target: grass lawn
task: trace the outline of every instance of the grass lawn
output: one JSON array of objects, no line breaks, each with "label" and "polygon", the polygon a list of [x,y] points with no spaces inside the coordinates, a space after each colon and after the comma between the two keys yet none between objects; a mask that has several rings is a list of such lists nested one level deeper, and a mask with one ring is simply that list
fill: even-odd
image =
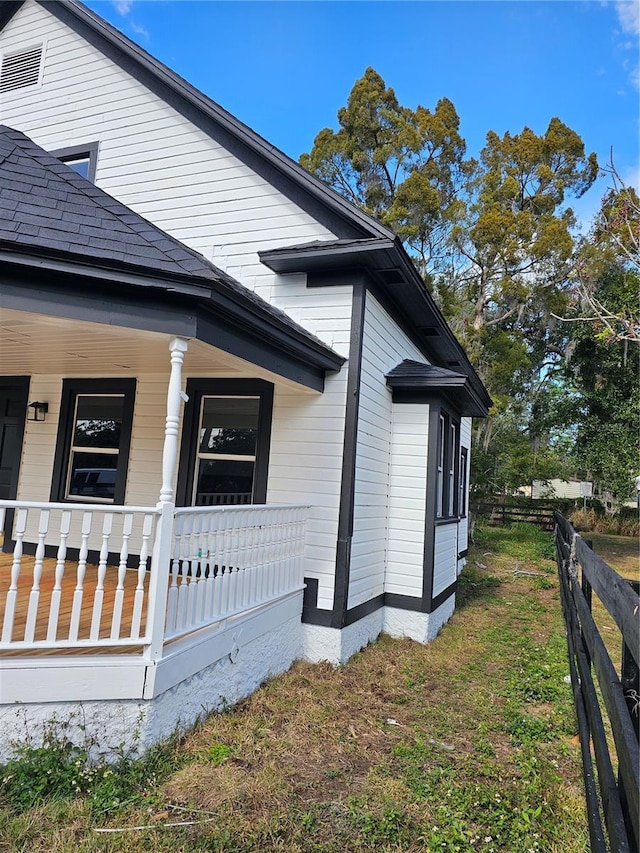
[{"label": "grass lawn", "polygon": [[[82,755],[66,751],[54,738],[48,750],[33,751],[5,770],[0,787],[0,850],[59,853],[166,851],[328,851],[403,851],[473,851],[515,853],[583,853],[588,846],[579,754],[570,688],[564,681],[568,665],[551,536],[525,524],[509,529],[479,529],[460,584],[458,610],[436,640],[428,646],[383,637],[340,668],[299,663],[232,710],[211,717],[181,741],[156,749],[148,758],[112,768],[86,768]],[[95,830],[135,826],[152,827],[106,834]],[[186,821],[187,826],[161,826]]]}]

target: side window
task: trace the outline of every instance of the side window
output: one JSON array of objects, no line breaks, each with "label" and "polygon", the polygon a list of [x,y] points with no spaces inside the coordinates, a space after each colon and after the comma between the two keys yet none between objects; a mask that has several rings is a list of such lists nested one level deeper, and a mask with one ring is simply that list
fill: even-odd
[{"label": "side window", "polygon": [[195,506],[227,504],[250,504],[253,499],[260,401],[260,397],[202,396],[200,411],[193,490],[191,502]]},{"label": "side window", "polygon": [[124,503],[136,380],[64,380],[52,489],[52,500],[104,503]]},{"label": "side window", "polygon": [[69,147],[50,152],[54,156],[66,164],[83,177],[92,182],[95,182],[98,152],[98,143],[95,142],[84,145]]},{"label": "side window", "polygon": [[445,499],[445,483],[444,476],[446,460],[446,423],[445,416],[441,414],[439,420],[438,449],[437,483],[436,486],[436,517],[444,517]]},{"label": "side window", "polygon": [[206,506],[265,503],[266,495],[273,398],[273,385],[261,380],[206,380],[190,379],[187,383],[188,404],[185,410],[177,493],[177,502],[183,505]]},{"label": "side window", "polygon": [[454,518],[460,514],[460,478],[461,474],[460,453],[460,428],[459,423],[446,414],[442,412],[439,417],[439,424],[437,440],[437,468],[436,491],[436,518]]},{"label": "side window", "polygon": [[459,491],[458,514],[461,516],[466,516],[467,512],[467,480],[468,458],[468,448],[462,447],[460,451],[459,485]]}]

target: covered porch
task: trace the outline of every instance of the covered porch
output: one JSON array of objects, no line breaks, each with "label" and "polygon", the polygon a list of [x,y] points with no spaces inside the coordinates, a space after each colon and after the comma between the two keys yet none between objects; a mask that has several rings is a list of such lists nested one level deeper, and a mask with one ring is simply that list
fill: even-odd
[{"label": "covered porch", "polygon": [[[104,683],[106,659],[112,667],[115,657],[126,655],[129,671],[136,660],[141,668],[158,668],[162,660],[201,644],[206,636],[220,635],[247,616],[263,613],[281,600],[300,598],[307,508],[300,505],[182,508],[165,505],[158,507],[113,507],[5,501],[0,502],[0,519],[13,514],[12,541],[6,539],[0,557],[0,702],[20,701],[20,669],[31,669],[36,658],[80,657],[96,678],[85,677],[82,696],[74,695],[74,684],[58,684],[55,695],[71,700],[89,700],[117,692],[121,698],[150,698],[157,693],[152,679],[147,678],[141,691],[138,679],[129,680],[121,674],[116,685]],[[37,530],[35,553],[25,553],[25,534]],[[100,551],[92,554],[88,545],[93,532],[101,539]],[[48,702],[55,697],[48,693],[40,698]],[[28,692],[39,692],[36,684]]]}]

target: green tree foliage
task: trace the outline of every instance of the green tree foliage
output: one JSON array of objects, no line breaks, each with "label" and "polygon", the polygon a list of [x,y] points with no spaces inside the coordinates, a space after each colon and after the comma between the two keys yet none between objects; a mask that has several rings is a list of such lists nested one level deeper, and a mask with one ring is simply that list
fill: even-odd
[{"label": "green tree foliage", "polygon": [[608,169],[614,177],[614,184],[603,197],[601,209],[591,232],[578,249],[572,277],[574,285],[568,315],[562,319],[572,322],[590,321],[598,339],[608,342],[624,340],[640,343],[640,300],[638,290],[638,276],[640,272],[640,200],[635,190],[621,183],[613,166]]},{"label": "green tree foliage", "polygon": [[[570,198],[582,196],[599,174],[595,154],[587,155],[581,137],[555,117],[541,135],[526,127],[518,134],[489,132],[478,160],[465,159],[465,143],[459,132],[459,119],[453,104],[443,97],[433,109],[403,107],[378,73],[369,67],[353,88],[344,107],[338,111],[339,130],[324,129],[317,135],[311,152],[301,156],[301,164],[394,230],[402,240],[495,401],[490,418],[476,423],[473,460],[477,488],[509,490],[536,477],[543,479],[566,472],[567,449],[551,422],[560,418],[553,388],[564,363],[571,327],[560,321],[575,304],[575,284],[571,277],[575,259],[575,218],[570,206]],[[620,221],[621,199],[611,197],[606,207],[609,239],[625,237]]]},{"label": "green tree foliage", "polygon": [[[640,375],[640,345],[626,340],[610,340],[598,335],[591,323],[583,322],[575,326],[573,346],[568,368],[575,393],[568,398],[568,410],[566,420],[575,424],[576,438],[574,453],[577,464],[603,489],[607,489],[621,499],[629,498],[633,491],[633,480],[640,472],[640,391],[638,379]],[[621,288],[621,280],[629,279],[629,272],[623,268],[609,270],[606,282],[601,282],[600,289],[604,299]],[[640,281],[636,273],[635,278],[636,294]]]},{"label": "green tree foliage", "polygon": [[346,197],[391,228],[403,239],[423,275],[428,276],[443,265],[448,250],[451,225],[461,208],[457,195],[466,145],[459,133],[459,118],[453,104],[446,98],[439,100],[433,112],[419,104],[414,111],[400,105],[394,92],[374,69],[368,67],[362,78],[356,81],[345,106],[338,111],[339,130],[324,129],[316,136],[312,151],[301,156],[300,163]]}]

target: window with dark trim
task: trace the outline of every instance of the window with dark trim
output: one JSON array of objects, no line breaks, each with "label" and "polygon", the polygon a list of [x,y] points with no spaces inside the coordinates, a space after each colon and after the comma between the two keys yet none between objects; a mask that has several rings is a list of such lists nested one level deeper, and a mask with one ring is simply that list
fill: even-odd
[{"label": "window with dark trim", "polygon": [[437,465],[436,494],[436,518],[454,518],[460,515],[460,424],[445,412],[441,412],[439,418],[439,425],[437,447],[438,460]]},{"label": "window with dark trim", "polygon": [[188,401],[185,411],[177,492],[177,502],[181,505],[205,506],[262,503],[266,501],[268,465],[273,399],[273,384],[260,380],[218,380],[188,379],[187,384]]},{"label": "window with dark trim", "polygon": [[95,182],[95,178],[97,165],[98,147],[98,142],[94,142],[83,145],[74,146],[50,152],[50,153],[66,164],[83,177],[92,182]]},{"label": "window with dark trim", "polygon": [[63,384],[51,497],[55,501],[124,504],[136,384],[135,379],[66,379]]},{"label": "window with dark trim", "polygon": [[468,459],[468,449],[465,447],[461,447],[460,452],[459,483],[459,489],[458,512],[459,516],[466,516],[467,512],[467,481]]}]

